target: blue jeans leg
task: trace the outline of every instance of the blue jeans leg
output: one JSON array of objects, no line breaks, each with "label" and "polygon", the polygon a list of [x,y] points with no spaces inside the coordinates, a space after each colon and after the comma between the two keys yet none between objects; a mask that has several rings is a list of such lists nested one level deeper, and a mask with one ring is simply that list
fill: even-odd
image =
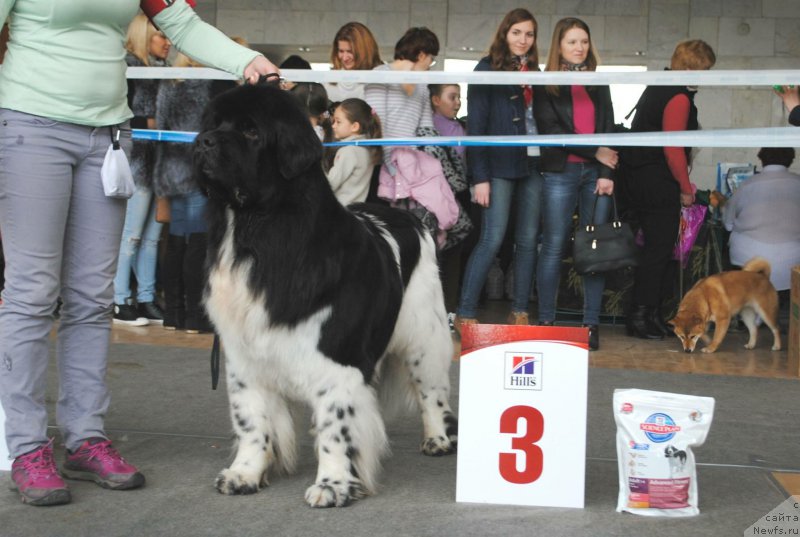
[{"label": "blue jeans leg", "polygon": [[509,212],[514,185],[513,180],[496,178],[490,180],[490,205],[482,210],[482,226],[479,240],[472,252],[466,266],[463,280],[459,307],[457,312],[460,317],[467,318],[476,318],[480,293],[484,285],[491,264],[497,254],[505,234],[508,222]]},{"label": "blue jeans leg", "polygon": [[156,274],[158,251],[158,246],[163,225],[155,220],[156,207],[155,198],[150,201],[148,212],[134,269],[137,280],[137,303],[153,302],[155,298]]},{"label": "blue jeans leg", "polygon": [[[598,176],[598,169],[596,165],[587,167],[581,177],[579,205],[579,221],[582,226],[590,223],[595,199],[598,199],[594,217],[594,224],[601,224],[609,221],[612,202],[609,196],[596,196],[594,192]],[[604,290],[605,278],[605,273],[586,274],[582,278],[583,282],[584,300],[583,323],[589,325],[599,324],[599,319],[602,306],[602,298]]]},{"label": "blue jeans leg", "polygon": [[517,181],[516,196],[516,215],[514,251],[514,285],[511,310],[515,312],[527,312],[531,289],[536,268],[541,215],[541,199],[543,178],[538,170],[538,165],[531,164],[529,177]]},{"label": "blue jeans leg", "polygon": [[520,251],[519,255],[515,255],[515,275],[521,275],[515,278],[514,298],[512,302],[512,311],[527,312],[530,287],[536,261],[536,242],[538,235],[540,215],[542,178],[533,164],[530,175],[524,178],[512,179],[491,178],[491,191],[489,207],[483,209],[481,235],[467,263],[462,286],[458,315],[465,318],[474,318],[477,314],[478,301],[490,267],[499,250],[506,232],[512,200],[516,195],[517,211],[515,251]]},{"label": "blue jeans leg", "polygon": [[559,286],[561,263],[565,253],[567,241],[571,233],[572,217],[578,200],[578,185],[580,181],[580,164],[567,163],[563,171],[557,173],[545,172],[542,190],[542,242],[537,271],[538,316],[539,322],[549,322],[555,319],[557,297]]},{"label": "blue jeans leg", "polygon": [[139,302],[150,302],[154,299],[157,247],[162,225],[155,221],[155,205],[152,191],[146,188],[138,187],[127,203],[125,219],[116,274],[114,280],[114,303],[123,304],[130,296],[130,273],[132,268],[137,278],[137,298]]}]

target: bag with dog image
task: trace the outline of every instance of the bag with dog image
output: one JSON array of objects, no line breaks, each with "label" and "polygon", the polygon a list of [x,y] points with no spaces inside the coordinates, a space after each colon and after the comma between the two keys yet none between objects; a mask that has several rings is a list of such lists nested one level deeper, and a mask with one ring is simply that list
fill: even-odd
[{"label": "bag with dog image", "polygon": [[699,515],[696,466],[692,449],[704,443],[712,421],[715,404],[714,398],[635,389],[616,389],[613,398],[614,415],[617,426],[617,453],[619,473],[619,493],[616,511],[648,516],[682,517]]}]

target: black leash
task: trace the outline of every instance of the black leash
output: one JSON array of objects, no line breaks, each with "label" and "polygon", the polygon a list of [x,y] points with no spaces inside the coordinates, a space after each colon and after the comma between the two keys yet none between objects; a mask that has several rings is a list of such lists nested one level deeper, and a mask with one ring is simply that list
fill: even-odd
[{"label": "black leash", "polygon": [[215,331],[210,359],[211,363],[211,372],[212,390],[216,390],[219,381],[220,361],[220,343],[219,336]]}]

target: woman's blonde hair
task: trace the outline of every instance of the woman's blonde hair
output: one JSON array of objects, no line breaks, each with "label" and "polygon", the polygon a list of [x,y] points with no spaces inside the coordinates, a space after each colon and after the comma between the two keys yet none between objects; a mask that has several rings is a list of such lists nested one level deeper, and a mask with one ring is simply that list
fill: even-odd
[{"label": "woman's blonde hair", "polygon": [[712,47],[702,40],[698,39],[692,39],[679,42],[672,55],[670,68],[673,70],[706,70],[711,68],[716,62],[716,57]]},{"label": "woman's blonde hair", "polygon": [[158,32],[154,25],[150,22],[146,15],[140,13],[133,18],[128,27],[125,46],[126,50],[138,58],[146,66],[150,66],[150,58],[149,47],[152,36]]}]

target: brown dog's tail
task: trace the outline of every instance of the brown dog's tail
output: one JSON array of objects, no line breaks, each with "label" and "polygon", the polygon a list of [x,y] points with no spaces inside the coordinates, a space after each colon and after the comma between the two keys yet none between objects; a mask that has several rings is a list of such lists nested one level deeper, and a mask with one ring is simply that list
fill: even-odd
[{"label": "brown dog's tail", "polygon": [[762,273],[765,277],[770,278],[771,268],[769,262],[765,259],[761,257],[754,257],[747,262],[741,269],[745,271]]}]

